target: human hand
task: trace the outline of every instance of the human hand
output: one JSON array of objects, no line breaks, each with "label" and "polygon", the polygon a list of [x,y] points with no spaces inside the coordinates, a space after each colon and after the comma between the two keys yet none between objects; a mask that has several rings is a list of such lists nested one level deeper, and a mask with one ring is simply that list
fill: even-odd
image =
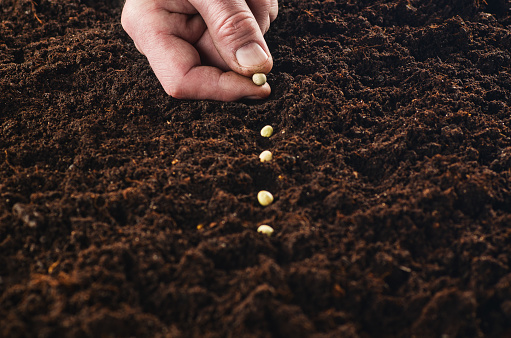
[{"label": "human hand", "polygon": [[208,99],[224,101],[232,101],[244,98],[265,98],[270,94],[271,88],[267,83],[257,87],[249,78],[255,73],[267,73],[272,69],[273,61],[263,36],[278,13],[278,0],[127,0],[123,9],[121,20],[122,26],[135,43],[138,50],[146,56],[154,72],[167,94],[180,99]]}]

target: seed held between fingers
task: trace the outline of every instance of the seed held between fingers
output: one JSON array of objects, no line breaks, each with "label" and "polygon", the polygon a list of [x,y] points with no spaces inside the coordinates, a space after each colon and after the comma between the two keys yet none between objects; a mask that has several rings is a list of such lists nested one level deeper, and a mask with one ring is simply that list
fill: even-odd
[{"label": "seed held between fingers", "polygon": [[261,136],[265,137],[269,137],[272,136],[273,132],[273,127],[269,126],[271,125],[267,125],[261,129]]},{"label": "seed held between fingers", "polygon": [[271,161],[273,157],[271,152],[267,150],[264,150],[259,156],[261,162],[267,162]]},{"label": "seed held between fingers", "polygon": [[271,236],[273,234],[274,230],[273,228],[267,225],[260,225],[257,230],[258,233],[260,233],[264,234],[268,236]]},{"label": "seed held between fingers", "polygon": [[263,73],[255,73],[254,75],[253,73],[252,79],[253,83],[257,85],[257,86],[261,86],[265,84],[267,80],[266,75]]},{"label": "seed held between fingers", "polygon": [[262,206],[266,206],[270,205],[273,201],[274,200],[273,196],[270,192],[263,190],[258,193],[257,198],[259,202]]}]

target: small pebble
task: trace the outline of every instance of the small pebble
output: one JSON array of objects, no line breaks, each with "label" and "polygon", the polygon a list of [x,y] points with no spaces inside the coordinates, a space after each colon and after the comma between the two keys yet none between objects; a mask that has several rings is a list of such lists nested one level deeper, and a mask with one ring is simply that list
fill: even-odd
[{"label": "small pebble", "polygon": [[270,205],[273,201],[274,200],[273,196],[270,192],[263,190],[258,193],[257,198],[259,202],[262,206],[266,206]]},{"label": "small pebble", "polygon": [[261,86],[265,84],[267,80],[266,75],[263,73],[255,73],[254,75],[253,73],[252,79],[253,83],[257,85],[257,86]]},{"label": "small pebble", "polygon": [[42,220],[42,215],[31,206],[26,204],[16,203],[12,209],[13,214],[27,226],[31,228],[36,228],[41,224]]},{"label": "small pebble", "polygon": [[261,162],[267,162],[271,161],[273,157],[271,152],[267,150],[264,150],[259,156]]},{"label": "small pebble", "polygon": [[261,136],[265,137],[269,137],[272,136],[273,132],[273,128],[269,125],[265,125],[261,130]]},{"label": "small pebble", "polygon": [[273,234],[274,230],[273,228],[267,225],[260,225],[257,230],[258,233],[260,233],[264,234],[268,236],[271,236]]}]

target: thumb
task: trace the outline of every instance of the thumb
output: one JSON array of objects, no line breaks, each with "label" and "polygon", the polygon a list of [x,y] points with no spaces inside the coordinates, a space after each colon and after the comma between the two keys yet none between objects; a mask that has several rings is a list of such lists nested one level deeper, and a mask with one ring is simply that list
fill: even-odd
[{"label": "thumb", "polygon": [[[209,33],[218,52],[225,62],[233,71],[246,76],[250,76],[255,73],[268,73],[274,64],[260,28],[251,10],[245,1],[237,1],[215,0],[206,1],[200,0],[189,0],[202,16],[208,28]],[[263,0],[260,3],[270,5],[269,1]]]}]

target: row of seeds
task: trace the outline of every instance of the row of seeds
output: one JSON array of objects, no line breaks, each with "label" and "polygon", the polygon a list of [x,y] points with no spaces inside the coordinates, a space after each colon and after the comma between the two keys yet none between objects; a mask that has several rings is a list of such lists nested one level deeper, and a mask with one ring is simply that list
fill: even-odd
[{"label": "row of seeds", "polygon": [[[271,204],[274,199],[272,194],[269,191],[263,190],[258,193],[257,198],[259,202],[262,206],[267,206]],[[257,232],[262,233],[268,236],[272,236],[274,230],[271,226],[263,224],[258,227]],[[272,152],[266,150],[261,153],[259,157],[261,162],[268,162],[272,160]],[[261,136],[269,138],[273,133],[273,128],[268,125],[263,127],[261,131]]]}]

